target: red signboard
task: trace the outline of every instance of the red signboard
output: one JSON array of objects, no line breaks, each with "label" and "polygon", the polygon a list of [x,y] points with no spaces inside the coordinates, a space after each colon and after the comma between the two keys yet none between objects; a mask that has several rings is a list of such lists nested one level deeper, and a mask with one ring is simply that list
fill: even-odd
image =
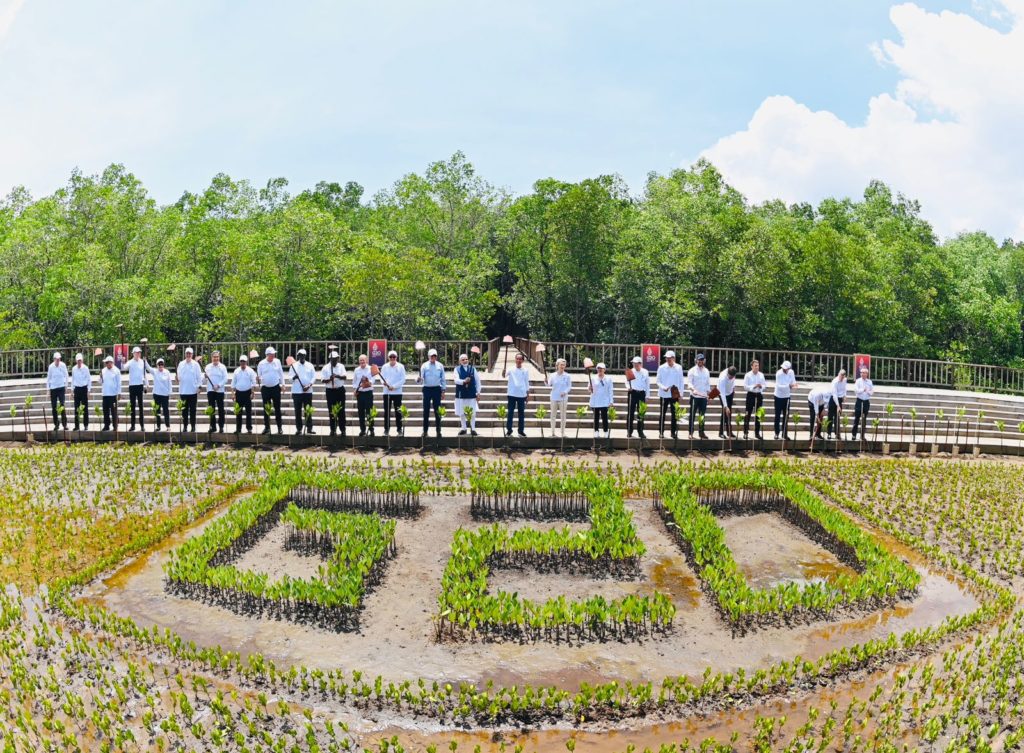
[{"label": "red signboard", "polygon": [[368,355],[369,363],[381,367],[387,362],[387,340],[381,339],[372,339],[368,341]]},{"label": "red signboard", "polygon": [[121,369],[125,366],[130,357],[130,344],[125,343],[123,344],[115,344],[113,350],[113,356],[116,368]]},{"label": "red signboard", "polygon": [[854,357],[855,368],[853,374],[854,379],[859,378],[861,368],[867,368],[870,374],[871,360],[871,356],[867,354],[856,354]]},{"label": "red signboard", "polygon": [[660,366],[661,354],[661,347],[657,344],[642,344],[641,349],[643,363],[643,367],[652,373],[656,372]]}]

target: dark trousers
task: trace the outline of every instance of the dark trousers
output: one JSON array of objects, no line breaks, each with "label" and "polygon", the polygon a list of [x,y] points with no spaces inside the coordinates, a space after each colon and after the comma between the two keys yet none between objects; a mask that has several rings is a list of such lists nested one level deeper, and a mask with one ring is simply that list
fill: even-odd
[{"label": "dark trousers", "polygon": [[236,433],[241,431],[242,426],[243,414],[245,414],[246,428],[250,433],[252,429],[252,389],[247,390],[236,390],[234,394],[234,402],[239,408],[236,414]]},{"label": "dark trousers", "polygon": [[[702,417],[706,416],[707,404],[708,401],[706,397],[699,397],[691,396],[690,401],[690,410],[688,428],[689,434],[693,433],[695,419],[698,413]],[[698,423],[700,435],[704,435],[704,428],[703,423]]]},{"label": "dark trousers", "polygon": [[311,392],[292,393],[293,404],[295,413],[295,423],[297,433],[301,434],[304,424],[308,433],[313,430],[313,423],[312,416],[305,418],[305,412],[306,406],[312,406],[313,396]]},{"label": "dark trousers", "polygon": [[748,434],[751,416],[753,415],[755,423],[755,435],[760,437],[761,431],[761,421],[756,412],[763,406],[763,394],[759,392],[748,391],[745,396],[744,434]]},{"label": "dark trousers", "polygon": [[821,429],[822,428],[821,423],[825,416],[825,410],[820,411],[808,400],[808,409],[811,425],[812,433],[815,438],[822,438]]},{"label": "dark trousers", "polygon": [[403,395],[399,394],[391,395],[385,394],[383,399],[384,403],[384,425],[385,433],[390,432],[391,416],[393,411],[398,433],[402,435],[403,429],[403,421],[401,409],[403,399]]},{"label": "dark trousers", "polygon": [[608,432],[609,428],[608,407],[593,407],[594,425],[594,430]]},{"label": "dark trousers", "polygon": [[138,409],[138,424],[140,429],[144,429],[144,418],[145,414],[144,399],[145,385],[129,385],[129,391],[130,413],[131,427],[134,428],[136,424]]},{"label": "dark trousers", "polygon": [[733,405],[735,393],[721,396],[724,401],[720,416],[719,429],[720,434],[724,433],[732,436],[733,434],[731,413]]},{"label": "dark trousers", "polygon": [[441,403],[441,386],[436,386],[432,387],[423,387],[423,431],[428,432],[431,409],[434,413],[436,431],[440,436],[441,428],[441,419],[439,411]]},{"label": "dark trousers", "polygon": [[857,399],[855,402],[854,419],[852,431],[852,439],[856,438],[861,421],[863,418],[863,434],[866,435],[867,431],[867,424],[870,407],[870,400]]},{"label": "dark trousers", "polygon": [[628,394],[627,415],[627,434],[631,436],[634,430],[633,426],[642,437],[644,433],[644,420],[639,411],[639,405],[643,404],[646,405],[646,392],[642,390],[630,390]]},{"label": "dark trousers", "polygon": [[261,396],[264,407],[264,425],[266,430],[270,430],[270,417],[266,411],[266,405],[272,405],[274,415],[279,433],[283,431],[283,418],[281,412],[281,388],[279,384],[275,386],[261,386]]},{"label": "dark trousers", "polygon": [[[838,398],[833,397],[829,399],[828,412],[828,419],[829,423],[827,432],[830,437],[834,430],[838,435],[839,429],[837,424],[838,418],[838,411],[843,405],[844,398]],[[838,406],[836,401],[838,399]]]},{"label": "dark trousers", "polygon": [[118,423],[117,414],[117,408],[118,396],[103,396],[102,400],[104,421],[104,430],[109,430],[112,425],[115,429]]},{"label": "dark trousers", "polygon": [[73,393],[75,417],[75,429],[79,430],[79,406],[83,406],[82,415],[84,426],[87,430],[89,423],[88,400],[88,386],[73,387]]},{"label": "dark trousers", "polygon": [[[367,427],[367,421],[371,410],[373,406],[373,390],[357,391],[356,394],[357,410],[360,429],[360,435],[365,434]],[[370,427],[371,435],[374,428]]]},{"label": "dark trousers", "polygon": [[198,394],[192,394],[180,395],[180,399],[183,401],[184,407],[182,414],[182,431],[188,430],[191,426],[191,431],[195,431],[198,400]]},{"label": "dark trousers", "polygon": [[67,421],[66,414],[63,410],[59,413],[57,406],[60,405],[62,409],[65,407],[65,398],[66,388],[61,387],[50,389],[50,396],[51,410],[55,428],[62,419],[63,421],[63,428],[67,430]]},{"label": "dark trousers", "polygon": [[222,392],[209,391],[207,394],[208,400],[208,405],[214,408],[214,414],[210,416],[210,429],[217,429],[223,434],[225,421],[225,394]]},{"label": "dark trousers", "polygon": [[659,424],[659,432],[664,434],[666,412],[671,417],[671,431],[674,438],[677,432],[677,421],[675,409],[677,402],[675,398],[670,397],[668,398],[661,398],[661,406]]},{"label": "dark trousers", "polygon": [[156,427],[158,431],[161,427],[161,415],[162,413],[164,425],[169,429],[171,425],[169,407],[170,399],[170,395],[158,395],[154,394],[153,399],[158,407],[156,418]]},{"label": "dark trousers", "polygon": [[506,434],[512,434],[513,416],[518,409],[518,433],[525,433],[525,415],[526,399],[522,397],[516,397],[509,395],[507,399]]},{"label": "dark trousers", "polygon": [[[326,388],[326,397],[330,430],[331,434],[335,434],[339,425],[343,437],[346,432],[346,418],[345,414],[346,396],[346,390],[344,387]],[[335,405],[341,406],[337,410],[337,418],[335,415]],[[387,399],[385,396],[385,405],[387,405]]]},{"label": "dark trousers", "polygon": [[790,402],[790,398],[784,398],[775,396],[774,399],[774,433],[777,435],[781,433],[784,437],[788,439],[788,425]]}]

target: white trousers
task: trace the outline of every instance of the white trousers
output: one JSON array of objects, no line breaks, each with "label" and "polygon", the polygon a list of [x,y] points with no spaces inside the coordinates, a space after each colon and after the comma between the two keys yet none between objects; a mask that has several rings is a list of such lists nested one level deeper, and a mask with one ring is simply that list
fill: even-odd
[{"label": "white trousers", "polygon": [[461,430],[466,428],[466,416],[464,410],[467,407],[471,407],[473,411],[470,429],[475,430],[478,412],[479,412],[477,398],[462,399],[455,398],[455,409],[459,417]]},{"label": "white trousers", "polygon": [[559,431],[564,435],[566,423],[568,400],[561,400],[559,401],[551,401],[550,406],[550,427],[553,435],[556,430],[556,417],[561,416],[557,419],[560,423]]}]

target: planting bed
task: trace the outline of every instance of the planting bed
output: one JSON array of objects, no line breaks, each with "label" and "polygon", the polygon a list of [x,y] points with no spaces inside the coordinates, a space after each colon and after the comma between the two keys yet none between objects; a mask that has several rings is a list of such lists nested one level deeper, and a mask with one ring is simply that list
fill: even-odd
[{"label": "planting bed", "polygon": [[[1017,677],[1024,676],[1024,621],[1016,610],[1024,470],[1015,464],[825,460],[762,464],[528,461],[520,463],[364,459],[315,455],[109,447],[74,453],[56,448],[0,453],[0,475],[27,492],[6,495],[5,567],[35,574],[0,599],[0,739],[5,751],[263,751],[579,749],[730,750],[1015,749],[1023,737]],[[590,620],[548,609],[555,602],[584,604],[665,604],[668,620],[629,623],[609,610]],[[539,607],[514,625],[486,607],[503,600]],[[38,545],[49,535],[67,544],[63,558]],[[484,542],[469,554],[484,558],[466,566],[462,542]]]}]

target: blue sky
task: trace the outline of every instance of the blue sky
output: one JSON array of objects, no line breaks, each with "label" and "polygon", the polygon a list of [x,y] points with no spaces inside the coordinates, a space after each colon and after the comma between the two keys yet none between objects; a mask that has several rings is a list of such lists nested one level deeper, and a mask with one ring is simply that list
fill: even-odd
[{"label": "blue sky", "polygon": [[[113,161],[125,163],[161,202],[174,201],[183,190],[201,190],[218,171],[262,185],[270,177],[285,176],[294,192],[323,180],[358,180],[370,193],[461,148],[489,181],[519,193],[547,175],[572,180],[609,172],[620,173],[639,194],[646,174],[688,165],[702,154],[719,155],[729,178],[759,201],[771,192],[772,162],[745,176],[752,154],[777,153],[762,139],[718,142],[744,132],[766,101],[781,95],[813,113],[827,112],[855,129],[865,123],[873,96],[897,92],[902,80],[914,79],[913,66],[879,58],[878,44],[914,33],[893,23],[893,2],[600,2],[246,2],[55,2],[48,0],[0,0],[0,194],[21,183],[40,196],[60,186],[74,167],[94,173]],[[1003,37],[1015,26],[1009,4],[918,0],[914,6],[931,19],[956,14]],[[814,201],[824,193],[861,193],[864,175],[885,171],[889,160],[881,159],[834,180],[821,175],[796,186],[781,182],[777,196]],[[995,224],[994,232],[1016,232],[1020,219],[973,215],[965,221]],[[920,119],[952,117],[920,96],[914,103]],[[914,195],[913,166],[885,178]]]}]

